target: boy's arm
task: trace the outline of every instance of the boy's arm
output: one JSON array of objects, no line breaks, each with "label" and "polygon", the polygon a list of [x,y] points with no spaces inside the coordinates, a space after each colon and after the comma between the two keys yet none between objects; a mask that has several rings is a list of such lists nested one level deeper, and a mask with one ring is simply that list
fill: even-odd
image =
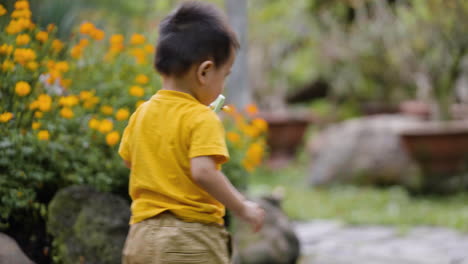
[{"label": "boy's arm", "polygon": [[255,203],[246,200],[240,192],[239,193],[222,172],[216,169],[216,164],[213,157],[207,156],[200,156],[191,159],[191,171],[193,180],[201,187],[216,199],[226,206],[229,209],[237,216],[251,224],[255,232],[261,229],[263,223],[264,211]]},{"label": "boy's arm", "polygon": [[125,166],[129,169],[131,169],[131,162],[124,160],[123,159]]}]

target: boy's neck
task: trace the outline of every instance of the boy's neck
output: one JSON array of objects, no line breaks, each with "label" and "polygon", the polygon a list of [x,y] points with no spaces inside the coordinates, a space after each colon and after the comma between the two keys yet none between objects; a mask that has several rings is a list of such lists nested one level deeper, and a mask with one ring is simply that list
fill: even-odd
[{"label": "boy's neck", "polygon": [[168,90],[182,92],[187,93],[196,98],[195,94],[192,91],[193,87],[193,84],[184,78],[163,77],[162,80],[162,90]]}]

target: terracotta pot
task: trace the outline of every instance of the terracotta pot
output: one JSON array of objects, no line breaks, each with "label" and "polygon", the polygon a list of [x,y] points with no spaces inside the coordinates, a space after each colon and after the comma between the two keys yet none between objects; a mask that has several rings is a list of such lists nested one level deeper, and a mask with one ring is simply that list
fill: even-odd
[{"label": "terracotta pot", "polygon": [[272,167],[282,167],[288,163],[295,155],[299,146],[303,144],[303,139],[308,125],[315,119],[309,114],[301,114],[283,113],[279,114],[273,113],[261,113],[260,116],[268,123],[269,129],[267,137],[267,141],[270,151],[270,158],[269,165]]},{"label": "terracotta pot", "polygon": [[401,113],[417,117],[426,120],[430,118],[431,112],[431,108],[429,104],[425,102],[416,100],[410,100],[406,101],[400,102],[399,109]]},{"label": "terracotta pot", "polygon": [[430,189],[437,189],[437,185],[444,189],[443,185],[461,173],[466,172],[468,164],[468,123],[464,122],[424,122],[420,126],[406,130],[401,133],[402,142],[412,158],[419,164],[425,177],[423,187],[430,187]]}]

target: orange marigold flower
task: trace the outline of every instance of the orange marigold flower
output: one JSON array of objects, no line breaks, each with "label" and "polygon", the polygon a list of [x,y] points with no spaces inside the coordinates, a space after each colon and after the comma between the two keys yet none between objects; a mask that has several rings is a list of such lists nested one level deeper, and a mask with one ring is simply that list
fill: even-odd
[{"label": "orange marigold flower", "polygon": [[72,107],[78,104],[78,100],[77,96],[71,95],[67,96],[65,96],[60,98],[59,101],[59,105],[61,106],[68,107]]},{"label": "orange marigold flower", "polygon": [[95,92],[87,91],[81,91],[79,97],[80,95],[80,99],[82,100],[86,100],[92,97],[93,97],[94,93]]},{"label": "orange marigold flower", "polygon": [[113,124],[111,120],[105,119],[106,120],[102,120],[99,124],[98,131],[104,134],[108,133],[108,132],[112,131],[113,127]]},{"label": "orange marigold flower", "polygon": [[96,118],[91,118],[88,123],[88,127],[92,129],[98,129],[100,124],[99,120],[95,119]]},{"label": "orange marigold flower", "polygon": [[89,39],[85,38],[81,39],[80,39],[79,43],[77,45],[81,47],[82,48],[84,48],[89,45]]},{"label": "orange marigold flower", "polygon": [[25,45],[29,43],[31,39],[29,35],[25,34],[21,34],[16,37],[16,44],[20,46],[23,45]]},{"label": "orange marigold flower", "polygon": [[7,59],[8,60],[5,60],[2,64],[2,70],[6,72],[13,70],[15,65],[13,62]]},{"label": "orange marigold flower", "polygon": [[146,37],[141,34],[133,34],[131,38],[130,43],[133,45],[137,45],[144,44],[146,41]]},{"label": "orange marigold flower", "polygon": [[7,11],[4,6],[0,4],[0,16],[2,16],[6,14],[7,12]]},{"label": "orange marigold flower", "polygon": [[81,25],[79,30],[81,34],[91,34],[95,29],[95,28],[94,24],[93,24],[89,22],[85,22],[82,24]]},{"label": "orange marigold flower", "polygon": [[27,1],[19,1],[15,2],[15,9],[20,10],[25,9],[29,9],[29,2]]},{"label": "orange marigold flower", "polygon": [[38,111],[34,113],[34,116],[37,118],[42,118],[44,114],[43,113],[43,112]]},{"label": "orange marigold flower", "polygon": [[114,110],[113,111],[113,107],[106,105],[102,106],[101,106],[100,110],[103,114],[108,115],[112,115]]},{"label": "orange marigold flower", "polygon": [[144,95],[144,89],[139,86],[132,86],[129,90],[129,94],[136,97],[140,97]]},{"label": "orange marigold flower", "polygon": [[69,71],[69,66],[68,62],[64,61],[60,61],[58,62],[54,65],[54,69],[62,73],[64,73]]},{"label": "orange marigold flower", "polygon": [[43,43],[45,43],[48,39],[48,33],[44,31],[41,31],[36,34],[36,39]]},{"label": "orange marigold flower", "polygon": [[56,29],[56,25],[52,23],[47,25],[47,30],[49,33],[55,30]]},{"label": "orange marigold flower", "polygon": [[10,55],[13,51],[13,46],[6,44],[4,44],[0,46],[0,54],[5,55]]},{"label": "orange marigold flower", "polygon": [[90,36],[94,39],[99,41],[103,39],[104,39],[105,35],[104,31],[99,29],[95,29],[95,30],[91,32]]},{"label": "orange marigold flower", "polygon": [[56,39],[52,41],[52,48],[56,53],[60,52],[63,48],[64,45],[63,42],[57,39]]},{"label": "orange marigold flower", "polygon": [[115,34],[113,35],[112,35],[109,41],[110,41],[111,45],[122,44],[124,41],[124,36],[120,34]]},{"label": "orange marigold flower", "polygon": [[143,85],[148,83],[149,82],[149,78],[145,75],[144,74],[140,74],[136,76],[135,81],[136,83],[141,84]]},{"label": "orange marigold flower", "polygon": [[120,137],[119,132],[115,131],[112,131],[106,135],[106,142],[109,146],[113,146],[117,144],[119,141]]},{"label": "orange marigold flower", "polygon": [[23,65],[29,61],[35,60],[36,58],[36,53],[31,49],[16,49],[14,52],[14,60],[19,63]]},{"label": "orange marigold flower", "polygon": [[39,68],[39,64],[35,61],[31,61],[27,63],[26,66],[29,70],[34,71],[38,69]]},{"label": "orange marigold flower", "polygon": [[39,122],[33,122],[31,126],[33,130],[36,130],[40,128],[41,127],[41,123]]},{"label": "orange marigold flower", "polygon": [[268,124],[264,119],[258,118],[256,118],[252,120],[252,125],[257,128],[260,132],[264,132],[268,130]]},{"label": "orange marigold flower", "polygon": [[150,54],[155,52],[155,49],[153,45],[149,44],[145,45],[144,48],[145,52]]},{"label": "orange marigold flower", "polygon": [[11,112],[6,112],[1,114],[0,115],[0,123],[5,123],[11,120],[14,116]]},{"label": "orange marigold flower", "polygon": [[65,118],[68,119],[70,119],[74,117],[74,113],[71,108],[67,107],[65,107],[60,110],[60,115]]},{"label": "orange marigold flower", "polygon": [[228,140],[233,143],[237,143],[239,142],[241,138],[239,134],[235,132],[228,132],[227,135],[226,134]]},{"label": "orange marigold flower", "polygon": [[77,45],[73,47],[72,47],[70,52],[72,57],[76,59],[80,58],[82,55],[83,51],[81,46]]},{"label": "orange marigold flower", "polygon": [[115,115],[116,119],[116,120],[120,121],[127,120],[130,114],[128,109],[122,108],[118,110]]},{"label": "orange marigold flower", "polygon": [[45,141],[49,140],[49,138],[50,136],[48,131],[46,130],[40,130],[38,133],[38,138],[39,140],[43,140]]},{"label": "orange marigold flower", "polygon": [[16,94],[22,97],[27,95],[29,94],[31,90],[31,85],[30,87],[29,83],[22,81],[18,82],[17,82],[15,86],[15,90]]},{"label": "orange marigold flower", "polygon": [[256,105],[254,104],[248,104],[245,109],[248,115],[253,116],[257,114],[258,114],[258,109]]},{"label": "orange marigold flower", "polygon": [[37,100],[39,103],[39,108],[42,112],[46,112],[50,111],[52,104],[52,99],[49,95],[45,94],[40,94]]}]

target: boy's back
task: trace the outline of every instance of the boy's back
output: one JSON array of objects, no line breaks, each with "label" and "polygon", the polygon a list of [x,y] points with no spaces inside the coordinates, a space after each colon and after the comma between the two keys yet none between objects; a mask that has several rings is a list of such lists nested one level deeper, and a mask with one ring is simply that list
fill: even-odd
[{"label": "boy's back", "polygon": [[161,90],[147,102],[140,106],[132,116],[123,136],[119,152],[124,159],[132,161],[129,190],[132,200],[132,215],[131,224],[136,223],[159,214],[165,211],[170,211],[181,219],[190,222],[214,223],[223,224],[224,206],[192,181],[190,169],[190,158],[198,156],[217,156],[220,163],[227,161],[228,157],[224,139],[224,130],[216,114],[209,108],[201,104],[189,94],[175,91]]}]

